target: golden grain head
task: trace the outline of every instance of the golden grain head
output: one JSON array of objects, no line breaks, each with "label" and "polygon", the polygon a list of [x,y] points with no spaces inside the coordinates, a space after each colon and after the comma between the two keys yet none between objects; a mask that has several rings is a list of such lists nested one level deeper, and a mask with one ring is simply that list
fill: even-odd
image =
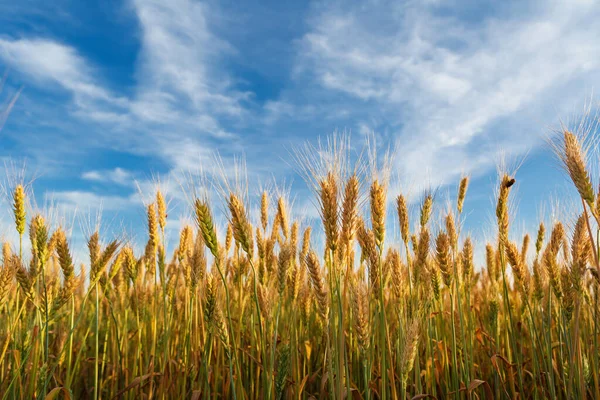
[{"label": "golden grain head", "polygon": [[562,298],[563,294],[561,280],[561,269],[556,259],[556,254],[550,245],[544,252],[543,259],[543,263],[547,273],[549,281],[555,295],[558,299]]},{"label": "golden grain head", "polygon": [[593,186],[585,163],[585,159],[581,145],[576,135],[568,131],[564,131],[564,153],[562,156],[564,163],[569,174],[582,199],[586,201],[589,206],[593,209],[594,207],[594,198],[595,196]]},{"label": "golden grain head", "polygon": [[373,231],[365,227],[364,222],[361,222],[359,226],[358,235],[358,241],[362,251],[363,257],[367,262],[369,273],[369,279],[371,287],[375,292],[378,292],[381,278],[379,268],[379,252],[377,246],[377,240]]},{"label": "golden grain head", "polygon": [[352,286],[352,303],[354,316],[354,328],[356,332],[358,343],[363,353],[368,351],[370,326],[369,321],[368,296],[366,288],[359,283],[355,282]]},{"label": "golden grain head", "polygon": [[435,241],[436,243],[435,255],[437,264],[442,275],[442,277],[446,286],[450,287],[452,283],[453,278],[453,274],[451,262],[450,250],[450,240],[448,236],[445,232],[440,232],[437,236]]},{"label": "golden grain head", "polygon": [[500,185],[499,193],[497,198],[496,215],[497,219],[499,236],[501,243],[505,242],[508,238],[509,220],[509,197],[510,189],[514,183],[514,179],[505,174],[502,178]]},{"label": "golden grain head", "polygon": [[213,221],[211,212],[208,203],[197,198],[194,203],[196,222],[201,233],[204,242],[215,258],[218,258],[218,243],[216,231]]},{"label": "golden grain head", "polygon": [[386,258],[386,262],[389,266],[388,268],[390,272],[393,291],[397,299],[400,299],[402,296],[404,285],[403,287],[404,281],[403,272],[405,268],[402,262],[400,254],[396,249],[390,249]]},{"label": "golden grain head", "polygon": [[429,253],[430,243],[430,234],[427,228],[423,228],[420,233],[417,246],[416,254],[413,271],[413,280],[415,284],[421,279],[427,262],[427,258]]},{"label": "golden grain head", "polygon": [[253,243],[253,232],[246,213],[245,207],[239,197],[232,193],[230,195],[228,204],[231,215],[231,222],[233,230],[233,235],[235,239],[240,245],[243,250],[250,256],[252,256],[254,248]]},{"label": "golden grain head", "polygon": [[290,246],[284,246],[281,250],[279,254],[278,261],[278,283],[279,295],[281,296],[284,291],[287,278],[288,271],[293,250]]},{"label": "golden grain head", "polygon": [[321,267],[316,254],[314,251],[310,251],[306,257],[305,262],[309,273],[311,284],[318,308],[319,314],[323,320],[327,320],[329,307],[328,300],[328,296],[324,285]]},{"label": "golden grain head", "polygon": [[17,232],[22,236],[25,231],[26,221],[25,198],[25,193],[23,185],[19,184],[15,189],[13,195],[13,213]]},{"label": "golden grain head", "polygon": [[455,223],[454,216],[452,213],[448,213],[445,220],[446,230],[451,248],[454,250],[457,248],[458,240],[458,236]]},{"label": "golden grain head", "polygon": [[359,186],[359,181],[357,175],[352,175],[347,181],[344,190],[344,194],[342,208],[341,222],[342,226],[341,231],[341,236],[347,246],[350,243],[354,240],[357,228],[358,214]]},{"label": "golden grain head", "polygon": [[463,275],[465,282],[470,282],[473,276],[474,272],[474,265],[473,244],[471,238],[467,237],[464,242],[461,256],[462,262],[462,267]]},{"label": "golden grain head", "polygon": [[298,238],[299,232],[299,225],[298,221],[294,221],[292,225],[290,237],[290,245],[294,252],[297,251],[299,236]]},{"label": "golden grain head", "polygon": [[40,214],[33,218],[36,220],[35,227],[36,225],[35,234],[36,244],[35,249],[37,253],[36,255],[37,261],[41,263],[42,266],[45,266],[46,260],[49,255],[48,252],[48,229],[45,220]]},{"label": "golden grain head", "polygon": [[156,210],[155,204],[153,202],[147,206],[147,218],[148,238],[148,242],[152,249],[156,249],[158,245],[158,230]]},{"label": "golden grain head", "polygon": [[457,198],[457,209],[459,213],[462,213],[463,209],[464,202],[466,195],[469,183],[469,177],[466,176],[461,179],[459,186]]},{"label": "golden grain head", "polygon": [[193,231],[192,226],[186,225],[180,232],[179,244],[177,250],[177,257],[180,263],[184,261],[186,255],[189,248],[193,242]]},{"label": "golden grain head", "polygon": [[379,249],[382,249],[385,237],[386,200],[386,188],[376,180],[372,183],[370,192],[371,212],[371,222],[376,244]]},{"label": "golden grain head", "polygon": [[165,199],[161,191],[159,189],[156,194],[156,205],[158,221],[159,226],[164,233],[166,225],[167,219],[167,207]]},{"label": "golden grain head", "polygon": [[73,261],[66,236],[63,229],[57,230],[58,236],[56,250],[59,260],[59,264],[63,273],[64,279],[65,284],[73,284],[75,276],[74,271],[74,265]]},{"label": "golden grain head", "polygon": [[266,231],[268,224],[268,214],[269,200],[267,192],[263,192],[261,198],[261,222],[263,230]]},{"label": "golden grain head", "polygon": [[13,279],[14,274],[14,270],[13,265],[9,264],[10,263],[5,263],[3,267],[0,270],[0,307],[2,307],[7,300],[10,292],[11,287],[11,283]]},{"label": "golden grain head", "polygon": [[339,216],[338,209],[338,185],[334,173],[329,173],[326,178],[320,182],[320,195],[321,213],[326,239],[326,249],[329,251],[335,251],[338,240],[338,220]]},{"label": "golden grain head", "polygon": [[431,193],[427,193],[422,203],[420,213],[420,221],[421,227],[425,227],[427,224],[431,216],[433,205],[433,196]]},{"label": "golden grain head", "polygon": [[544,297],[546,290],[546,274],[544,273],[544,269],[540,266],[540,261],[536,258],[533,263],[532,269],[533,281],[533,294],[534,298],[538,301]]},{"label": "golden grain head", "polygon": [[409,221],[408,209],[405,197],[402,194],[397,196],[397,210],[402,240],[406,244],[408,243],[410,234]]},{"label": "golden grain head", "polygon": [[551,233],[550,241],[549,246],[554,255],[558,254],[563,243],[563,240],[565,236],[565,232],[564,227],[561,222],[556,222]]},{"label": "golden grain head", "polygon": [[539,226],[536,239],[536,256],[537,254],[538,256],[541,251],[544,242],[545,234],[545,226],[542,221]]},{"label": "golden grain head", "polygon": [[486,248],[486,267],[489,278],[493,280],[497,279],[498,266],[496,262],[497,258],[496,257],[496,253],[493,246],[489,243],[487,243]]},{"label": "golden grain head", "polygon": [[289,218],[285,201],[281,196],[278,200],[277,211],[279,216],[278,220],[280,224],[280,227],[285,239],[288,239],[290,232]]},{"label": "golden grain head", "polygon": [[4,242],[2,247],[3,263],[5,267],[9,264],[12,253],[11,247],[9,242]]},{"label": "golden grain head", "polygon": [[405,386],[409,374],[413,368],[415,359],[417,355],[419,338],[420,332],[418,320],[414,319],[410,324],[405,335],[405,339],[400,359],[400,364],[401,368],[400,372],[401,380]]},{"label": "golden grain head", "polygon": [[582,214],[578,218],[573,231],[571,246],[571,258],[572,262],[581,265],[586,265],[591,255],[591,244],[584,215]]}]

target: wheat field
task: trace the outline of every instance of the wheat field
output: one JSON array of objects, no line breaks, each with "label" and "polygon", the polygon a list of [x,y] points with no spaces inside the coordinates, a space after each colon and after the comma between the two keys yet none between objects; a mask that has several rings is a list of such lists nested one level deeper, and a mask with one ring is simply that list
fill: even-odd
[{"label": "wheat field", "polygon": [[[100,237],[97,230],[87,239],[88,262],[76,267],[66,227],[53,228],[43,215],[32,215],[26,205],[29,189],[18,183],[11,191],[12,215],[19,242],[3,244],[0,277],[0,393],[3,399],[179,399],[284,399],[557,398],[600,398],[599,239],[600,195],[594,190],[581,137],[565,130],[554,144],[560,160],[582,200],[577,211],[566,220],[516,239],[511,232],[510,202],[515,176],[501,174],[497,188],[495,237],[487,243],[473,240],[460,230],[466,217],[463,208],[469,185],[468,176],[456,183],[456,202],[436,221],[434,210],[443,208],[430,191],[423,196],[417,213],[410,213],[407,195],[389,192],[389,181],[358,166],[343,168],[337,162],[320,162],[321,168],[306,167],[322,223],[313,227],[292,218],[290,201],[266,192],[253,204],[238,190],[222,191],[220,202],[211,203],[205,195],[195,195],[189,204],[195,221],[182,229],[177,243],[166,243],[167,207],[164,194],[158,191],[147,208],[146,249],[138,255],[129,241]],[[226,210],[227,230],[216,232],[217,211]],[[389,240],[389,220],[394,219],[399,240]],[[475,263],[476,246],[481,246],[482,262]]]}]

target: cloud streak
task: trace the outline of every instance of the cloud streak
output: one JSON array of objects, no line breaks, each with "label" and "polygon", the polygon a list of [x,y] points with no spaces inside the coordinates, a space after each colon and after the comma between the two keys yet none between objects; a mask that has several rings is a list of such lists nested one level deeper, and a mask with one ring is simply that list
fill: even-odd
[{"label": "cloud streak", "polygon": [[[395,2],[379,2],[371,7],[365,6],[320,8],[313,16],[311,30],[301,38],[297,74],[311,76],[325,89],[339,92],[368,108],[383,110],[373,112],[397,127],[398,165],[415,182],[429,181],[435,184],[446,183],[462,172],[478,172],[490,168],[495,162],[493,155],[501,146],[512,154],[518,154],[539,143],[539,137],[529,129],[541,130],[532,119],[540,117],[550,108],[549,99],[561,102],[561,89],[567,84],[580,90],[582,81],[598,76],[600,57],[600,44],[588,39],[600,33],[600,29],[593,22],[600,14],[600,8],[592,2],[565,3],[561,2],[529,3],[530,14],[523,16],[518,7],[503,17],[482,15],[480,24],[469,23],[452,14],[442,14],[437,3],[413,5]],[[523,121],[520,132],[512,132],[494,126],[504,119]],[[580,101],[587,94],[579,92]]]},{"label": "cloud streak", "polygon": [[119,167],[112,170],[104,171],[95,170],[84,172],[81,176],[81,178],[88,181],[97,182],[105,182],[114,183],[118,185],[125,186],[131,186],[134,180],[131,172],[123,169]]},{"label": "cloud streak", "polygon": [[46,90],[58,87],[71,96],[72,102],[67,111],[81,120],[96,124],[92,129],[97,139],[93,145],[114,148],[127,147],[128,151],[160,157],[174,168],[193,164],[186,153],[175,154],[183,142],[189,142],[192,148],[200,146],[214,148],[220,140],[236,141],[237,137],[227,127],[230,119],[236,120],[246,115],[244,104],[250,94],[236,90],[228,73],[220,67],[223,57],[234,52],[230,45],[212,34],[207,20],[210,16],[208,7],[201,3],[189,0],[178,0],[168,3],[151,0],[134,0],[131,5],[140,27],[140,51],[136,65],[135,82],[132,93],[118,93],[108,87],[102,66],[94,66],[73,46],[48,38],[20,38],[0,37],[0,59],[15,70],[27,77],[28,82]]}]

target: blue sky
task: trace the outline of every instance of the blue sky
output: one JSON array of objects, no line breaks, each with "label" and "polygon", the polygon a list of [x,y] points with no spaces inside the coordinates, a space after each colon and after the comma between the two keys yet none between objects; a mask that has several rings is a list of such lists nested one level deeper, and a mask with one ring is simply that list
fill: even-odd
[{"label": "blue sky", "polygon": [[593,1],[369,1],[349,2],[138,0],[78,1],[0,0],[0,69],[9,72],[0,100],[4,105],[19,88],[23,90],[0,134],[0,157],[21,166],[25,160],[27,176],[36,176],[34,187],[38,204],[51,203],[62,213],[94,214],[102,204],[104,218],[113,229],[135,230],[144,218],[143,201],[159,177],[171,201],[175,230],[187,204],[178,184],[184,171],[211,170],[217,151],[229,175],[235,158],[244,155],[252,194],[274,181],[293,190],[297,214],[316,215],[306,184],[295,174],[289,150],[337,131],[351,132],[353,146],[360,149],[368,135],[375,135],[377,146],[398,148],[391,170],[397,178],[391,196],[401,190],[418,199],[423,187],[437,187],[442,209],[446,196],[453,197],[461,173],[473,177],[467,205],[467,230],[483,239],[491,228],[497,164],[504,157],[510,165],[523,164],[518,172],[517,229],[531,228],[540,217],[549,220],[557,200],[572,192],[543,139],[562,121],[576,119],[600,81],[600,5]]}]

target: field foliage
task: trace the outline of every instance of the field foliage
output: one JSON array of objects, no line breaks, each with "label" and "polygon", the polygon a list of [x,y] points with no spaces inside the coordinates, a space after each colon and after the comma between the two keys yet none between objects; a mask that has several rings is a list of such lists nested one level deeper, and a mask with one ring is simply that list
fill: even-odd
[{"label": "field foliage", "polygon": [[[447,207],[430,191],[421,196],[418,213],[409,213],[409,199],[401,193],[392,193],[385,169],[378,170],[366,162],[350,163],[343,145],[328,152],[297,152],[321,216],[321,224],[310,226],[294,219],[288,197],[265,192],[252,205],[246,190],[226,189],[237,185],[217,184],[221,198],[211,203],[204,194],[190,196],[194,223],[182,228],[177,243],[166,243],[167,204],[160,190],[147,207],[146,250],[137,253],[127,240],[107,238],[93,231],[87,241],[88,262],[76,267],[67,227],[56,226],[27,206],[30,188],[20,183],[9,190],[18,242],[3,244],[0,274],[0,396],[4,399],[60,398],[269,399],[351,398],[355,399],[454,398],[600,398],[599,244],[600,199],[586,165],[585,138],[566,131],[554,143],[558,156],[582,200],[572,216],[517,239],[511,232],[510,203],[516,177],[501,173],[497,184],[494,236],[488,243],[472,240],[462,231],[469,180],[466,176],[456,185],[455,203]],[[225,209],[226,231],[217,232],[215,221]],[[394,220],[399,240],[391,240],[389,221]],[[476,243],[486,258],[475,265]]]}]

